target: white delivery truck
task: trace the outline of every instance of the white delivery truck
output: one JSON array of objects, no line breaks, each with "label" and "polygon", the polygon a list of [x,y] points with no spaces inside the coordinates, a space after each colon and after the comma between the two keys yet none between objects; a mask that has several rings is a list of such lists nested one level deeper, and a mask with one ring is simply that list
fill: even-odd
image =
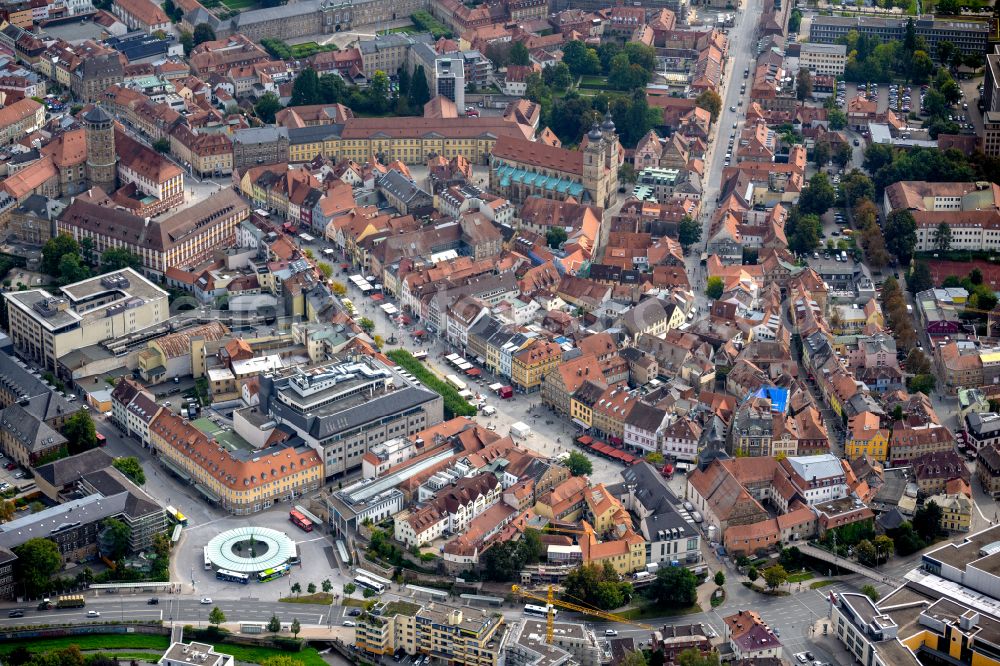
[{"label": "white delivery truck", "polygon": [[530,427],[526,424],[522,422],[516,422],[510,426],[510,436],[514,438],[525,439],[528,437],[531,431]]}]

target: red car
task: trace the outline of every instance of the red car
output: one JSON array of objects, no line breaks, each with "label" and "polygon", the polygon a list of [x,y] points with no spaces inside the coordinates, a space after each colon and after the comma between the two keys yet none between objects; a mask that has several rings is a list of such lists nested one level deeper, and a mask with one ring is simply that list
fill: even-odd
[{"label": "red car", "polygon": [[17,468],[16,463],[10,462],[4,467],[8,470],[11,471]]}]

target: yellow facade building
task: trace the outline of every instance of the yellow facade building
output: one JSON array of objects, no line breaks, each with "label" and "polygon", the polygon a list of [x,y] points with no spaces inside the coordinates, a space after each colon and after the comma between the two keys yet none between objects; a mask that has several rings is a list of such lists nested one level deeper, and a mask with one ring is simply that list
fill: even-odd
[{"label": "yellow facade building", "polygon": [[513,355],[511,363],[511,381],[521,391],[526,393],[538,391],[546,374],[562,361],[562,348],[555,342],[540,340]]},{"label": "yellow facade building", "polygon": [[276,502],[293,500],[319,488],[324,478],[323,462],[315,450],[304,446],[299,448],[275,446],[257,453],[253,458],[238,458],[185,420],[167,410],[162,410],[150,425],[150,444],[166,467],[174,474],[192,482],[195,488],[204,498],[236,515],[251,515],[270,508]]},{"label": "yellow facade building", "polygon": [[865,456],[874,461],[885,462],[888,458],[888,430],[880,427],[880,417],[872,412],[863,412],[856,415],[849,420],[850,437],[845,444],[845,452],[847,459],[852,460]]}]

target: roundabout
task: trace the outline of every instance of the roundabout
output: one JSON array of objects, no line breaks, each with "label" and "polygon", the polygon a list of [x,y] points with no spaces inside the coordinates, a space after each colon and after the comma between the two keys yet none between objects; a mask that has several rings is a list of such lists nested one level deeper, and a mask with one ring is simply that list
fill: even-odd
[{"label": "roundabout", "polygon": [[273,529],[261,527],[241,527],[220,533],[211,539],[205,547],[205,554],[215,569],[256,576],[279,569],[287,569],[288,563],[297,556],[297,550],[294,542],[282,532]]}]

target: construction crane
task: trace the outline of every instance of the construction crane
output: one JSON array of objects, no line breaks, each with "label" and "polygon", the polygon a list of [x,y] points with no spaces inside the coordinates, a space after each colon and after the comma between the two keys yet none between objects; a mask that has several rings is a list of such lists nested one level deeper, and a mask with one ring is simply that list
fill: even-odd
[{"label": "construction crane", "polygon": [[546,603],[547,612],[546,617],[546,642],[552,645],[554,638],[554,610],[556,606],[590,615],[614,622],[624,623],[648,630],[654,630],[655,627],[627,619],[619,615],[580,605],[556,599],[554,595],[554,586],[549,585],[546,598],[526,591],[516,584],[511,588],[514,593],[527,598]]}]

